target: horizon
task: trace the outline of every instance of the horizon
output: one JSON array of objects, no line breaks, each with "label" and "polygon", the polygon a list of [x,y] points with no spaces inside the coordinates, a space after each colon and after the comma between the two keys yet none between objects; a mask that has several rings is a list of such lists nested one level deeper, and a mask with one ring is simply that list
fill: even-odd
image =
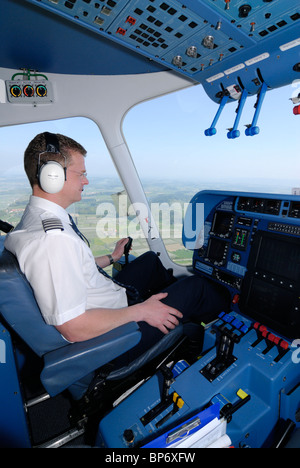
[{"label": "horizon", "polygon": [[[292,190],[296,188],[300,188],[300,182],[296,178],[281,180],[277,178],[256,177],[254,180],[252,177],[239,177],[228,181],[221,178],[214,177],[208,180],[194,177],[186,178],[172,177],[158,177],[150,176],[142,180],[142,184],[145,190],[149,190],[148,184],[157,185],[165,184],[166,186],[169,184],[173,186],[175,181],[180,186],[175,188],[177,190],[181,188],[188,189],[187,184],[193,184],[189,189],[195,188],[198,184],[199,190],[218,190],[235,191],[259,193],[266,193],[282,195],[288,195],[292,194]],[[90,182],[85,188],[83,196],[90,191],[94,191],[93,183],[101,181],[103,184],[103,189],[108,189],[105,186],[107,182],[113,182],[115,186],[120,186],[121,189],[124,190],[122,183],[117,174],[115,175],[87,175]],[[32,191],[25,173],[17,175],[4,175],[0,176],[0,183],[26,183],[24,190]],[[203,188],[202,185],[207,186],[207,188]],[[273,191],[268,191],[271,187]]]}]

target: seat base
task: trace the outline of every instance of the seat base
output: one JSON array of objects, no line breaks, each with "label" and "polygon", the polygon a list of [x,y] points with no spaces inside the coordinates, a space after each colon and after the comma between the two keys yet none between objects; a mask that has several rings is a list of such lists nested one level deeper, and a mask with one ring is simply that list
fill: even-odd
[{"label": "seat base", "polygon": [[111,375],[114,375],[111,365],[104,366],[95,378],[85,395],[79,400],[75,401],[70,411],[70,419],[73,425],[85,426],[86,430],[84,440],[87,445],[94,445],[100,420],[124,398],[156,373],[164,363],[172,362],[176,362],[182,359],[188,359],[190,364],[196,361],[202,348],[204,331],[203,327],[195,324],[198,334],[198,339],[194,340],[195,336],[190,336],[184,335],[178,338],[173,345],[147,363],[125,378],[115,379],[110,379]]}]

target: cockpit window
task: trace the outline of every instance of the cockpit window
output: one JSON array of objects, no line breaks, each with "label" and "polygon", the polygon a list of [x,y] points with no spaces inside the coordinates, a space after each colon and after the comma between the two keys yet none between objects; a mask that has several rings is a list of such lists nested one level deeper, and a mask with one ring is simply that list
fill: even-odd
[{"label": "cockpit window", "polygon": [[[23,162],[24,151],[30,141],[39,133],[47,131],[66,135],[78,141],[87,151],[87,156],[85,161],[89,185],[85,185],[82,200],[68,208],[79,228],[89,240],[94,256],[104,255],[112,251],[119,238],[127,236],[127,225],[132,218],[128,217],[128,209],[130,205],[126,192],[113,164],[98,127],[94,122],[86,118],[78,117],[45,122],[34,123],[0,128],[1,167],[0,188],[1,193],[0,202],[0,219],[16,226],[20,219],[31,195],[31,188],[24,171]],[[136,239],[133,245],[132,254],[136,256],[150,249],[145,239]],[[124,224],[120,224],[120,216]]]},{"label": "cockpit window", "polygon": [[261,132],[255,136],[245,136],[246,125],[251,124],[257,96],[252,96],[247,99],[239,127],[241,137],[231,140],[227,138],[228,129],[233,127],[236,115],[237,103],[233,102],[226,105],[216,127],[217,131],[216,135],[210,137],[204,135],[204,130],[210,127],[219,105],[210,100],[200,85],[196,86],[140,104],[132,109],[127,115],[124,121],[124,132],[139,173],[144,183],[155,180],[159,183],[165,181],[173,184],[173,197],[176,197],[177,189],[186,188],[196,185],[198,190],[205,189],[264,192],[291,194],[294,187],[300,187],[300,161],[298,153],[298,140],[300,117],[293,114],[293,105],[291,98],[300,93],[300,79],[292,85],[267,92],[258,123]]},{"label": "cockpit window", "polygon": [[[246,102],[239,127],[241,137],[234,139],[227,139],[228,129],[232,128],[236,117],[237,102],[227,104],[217,124],[217,134],[213,136],[205,136],[204,131],[209,128],[218,109],[218,105],[209,99],[200,85],[196,86],[140,104],[132,109],[125,118],[123,128],[126,139],[143,184],[151,202],[163,210],[163,202],[167,211],[181,203],[183,214],[185,203],[188,203],[193,195],[201,190],[223,190],[243,192],[290,194],[300,191],[300,159],[298,153],[298,138],[300,117],[294,115],[291,98],[300,93],[300,80],[284,88],[267,92],[258,123],[261,132],[255,136],[245,136],[245,127],[253,121],[257,96],[249,97]],[[179,235],[164,239],[171,257],[176,261],[189,261],[183,257],[188,254],[181,246],[181,230],[178,221],[174,228]],[[160,220],[161,235],[166,237],[170,234],[165,232]]]}]

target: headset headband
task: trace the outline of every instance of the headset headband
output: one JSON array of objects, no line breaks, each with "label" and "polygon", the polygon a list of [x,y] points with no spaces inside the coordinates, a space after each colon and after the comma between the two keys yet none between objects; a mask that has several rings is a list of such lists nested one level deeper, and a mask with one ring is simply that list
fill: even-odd
[{"label": "headset headband", "polygon": [[48,132],[44,132],[44,136],[46,141],[46,152],[55,153],[60,153],[60,151],[59,142],[57,137],[55,134]]}]

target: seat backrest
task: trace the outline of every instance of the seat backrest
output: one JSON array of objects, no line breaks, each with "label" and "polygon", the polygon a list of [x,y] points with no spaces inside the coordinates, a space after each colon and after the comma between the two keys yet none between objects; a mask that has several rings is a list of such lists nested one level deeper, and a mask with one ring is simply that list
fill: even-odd
[{"label": "seat backrest", "polygon": [[2,317],[11,329],[17,333],[38,356],[42,356],[48,352],[67,345],[67,343],[56,329],[52,326],[46,324],[42,316],[34,296],[32,288],[23,274],[20,270],[17,260],[14,255],[7,251],[4,247],[4,242],[5,236],[0,236],[0,322]]}]

